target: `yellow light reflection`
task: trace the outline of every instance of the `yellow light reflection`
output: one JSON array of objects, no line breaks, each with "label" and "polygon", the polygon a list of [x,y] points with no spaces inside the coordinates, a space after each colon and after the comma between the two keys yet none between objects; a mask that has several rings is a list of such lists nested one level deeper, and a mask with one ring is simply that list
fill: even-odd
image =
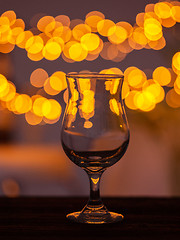
[{"label": "yellow light reflection", "polygon": [[83,113],[89,114],[93,112],[94,110],[95,99],[94,98],[94,92],[91,90],[86,90],[84,91],[83,92],[83,98],[82,103],[80,107],[80,109],[81,109]]},{"label": "yellow light reflection", "polygon": [[88,129],[92,127],[93,125],[94,124],[90,121],[85,121],[84,124],[84,128],[87,128]]},{"label": "yellow light reflection", "polygon": [[120,113],[119,105],[116,99],[114,98],[112,99],[110,99],[109,102],[110,107],[111,111],[117,115],[121,114]]},{"label": "yellow light reflection", "polygon": [[97,179],[91,177],[92,182],[95,184],[97,184],[99,182],[99,178],[95,178]]},{"label": "yellow light reflection", "polygon": [[124,80],[122,87],[122,99],[125,99],[128,95],[130,91],[130,89],[128,83],[125,81]]}]

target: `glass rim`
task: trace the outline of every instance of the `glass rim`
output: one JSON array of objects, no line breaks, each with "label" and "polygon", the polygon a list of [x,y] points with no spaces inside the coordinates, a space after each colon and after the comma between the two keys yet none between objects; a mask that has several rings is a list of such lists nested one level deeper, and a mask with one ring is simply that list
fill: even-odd
[{"label": "glass rim", "polygon": [[98,78],[102,79],[106,78],[110,79],[115,78],[122,78],[125,76],[121,74],[106,74],[95,72],[90,72],[88,73],[70,73],[66,74],[66,77],[69,78]]}]

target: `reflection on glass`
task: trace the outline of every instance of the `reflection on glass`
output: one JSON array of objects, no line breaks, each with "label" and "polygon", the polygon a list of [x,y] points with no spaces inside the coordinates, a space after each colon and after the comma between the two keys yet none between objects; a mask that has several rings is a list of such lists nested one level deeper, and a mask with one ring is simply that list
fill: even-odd
[{"label": "reflection on glass", "polygon": [[99,191],[99,184],[102,173],[109,167],[116,163],[124,154],[127,148],[129,140],[129,130],[123,104],[121,97],[121,93],[123,78],[121,75],[109,74],[83,73],[79,74],[68,74],[67,77],[69,93],[69,100],[64,117],[62,131],[62,146],[67,156],[77,165],[85,170],[89,176],[90,184],[90,198],[88,203],[82,211],[70,214],[66,217],[78,222],[89,223],[107,223],[122,220],[123,216],[120,214],[109,212],[103,204],[100,198]]}]

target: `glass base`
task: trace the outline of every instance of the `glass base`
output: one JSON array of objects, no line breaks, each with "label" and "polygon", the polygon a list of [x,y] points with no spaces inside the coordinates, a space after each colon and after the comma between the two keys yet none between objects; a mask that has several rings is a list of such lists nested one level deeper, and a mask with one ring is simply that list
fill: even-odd
[{"label": "glass base", "polygon": [[66,216],[69,220],[80,223],[95,224],[100,224],[111,223],[121,221],[123,220],[124,216],[120,214],[112,212],[100,212],[86,213],[82,211],[83,212],[77,212],[71,213]]}]

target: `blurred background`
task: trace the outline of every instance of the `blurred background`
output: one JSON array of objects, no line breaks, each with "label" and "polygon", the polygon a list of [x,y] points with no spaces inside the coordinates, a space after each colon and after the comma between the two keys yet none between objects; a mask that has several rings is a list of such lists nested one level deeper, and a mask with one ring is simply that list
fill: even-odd
[{"label": "blurred background", "polygon": [[101,185],[101,195],[109,196],[180,196],[180,108],[180,54],[179,50],[180,32],[180,1],[150,1],[148,5],[144,0],[137,1],[93,0],[86,3],[82,0],[70,1],[71,0],[61,1],[56,0],[42,1],[5,0],[1,2],[0,21],[0,180],[0,195],[9,197],[28,196],[76,196],[89,194],[89,187],[88,178],[83,170],[73,164],[66,156],[61,147],[60,136],[62,119],[67,101],[65,73],[76,71],[93,71],[111,73],[124,73],[125,79],[123,91],[123,97],[130,128],[130,143],[126,153],[122,159],[103,174]]}]

